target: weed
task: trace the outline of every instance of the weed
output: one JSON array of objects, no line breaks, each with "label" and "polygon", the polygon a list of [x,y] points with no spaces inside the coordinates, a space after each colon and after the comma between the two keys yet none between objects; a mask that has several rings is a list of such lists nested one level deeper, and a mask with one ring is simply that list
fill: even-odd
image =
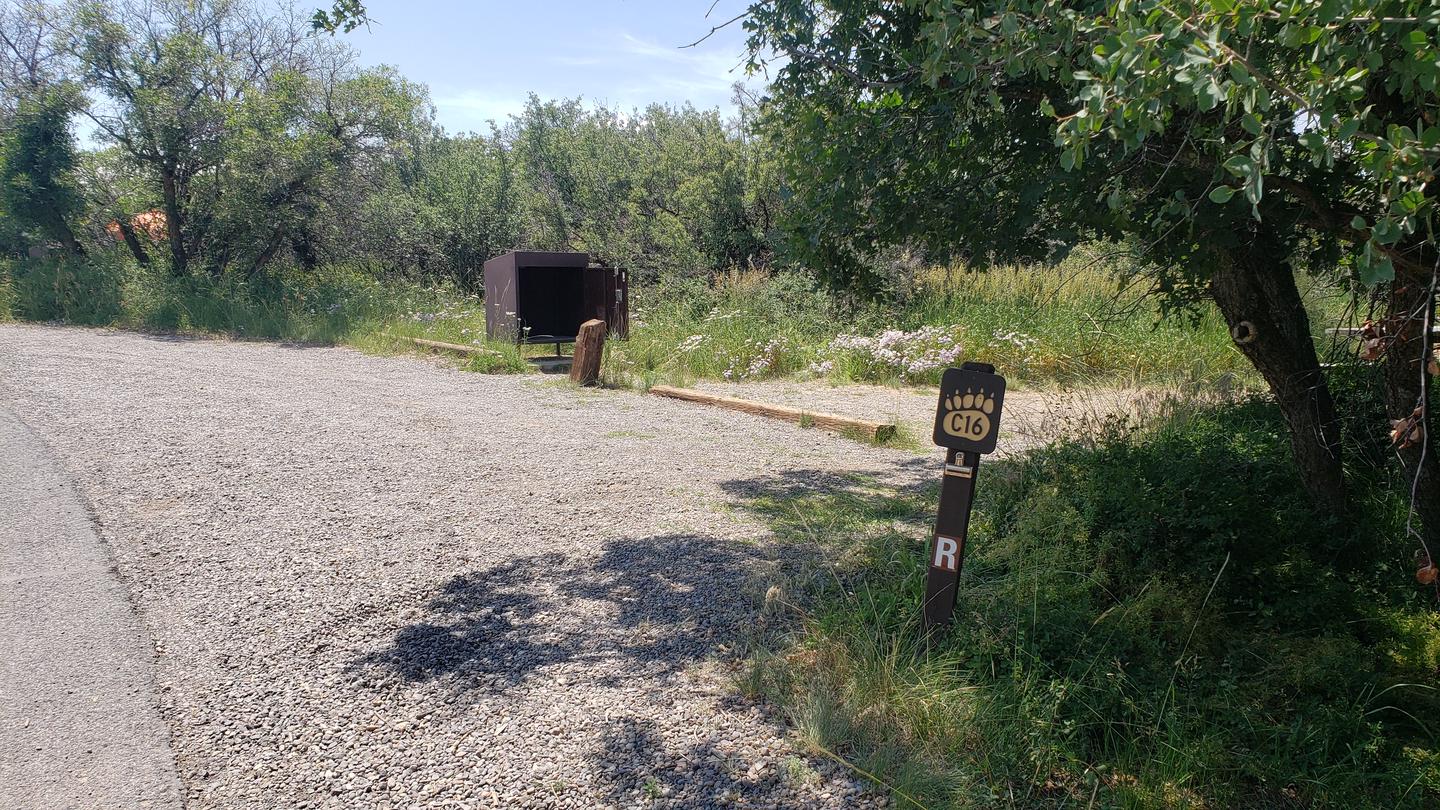
[{"label": "weed", "polygon": [[815,784],[821,779],[819,773],[804,760],[795,756],[788,756],[784,762],[784,769],[786,776],[791,782],[804,785]]},{"label": "weed", "polygon": [[785,706],[806,745],[876,780],[902,802],[927,807],[1082,805],[1140,807],[1434,806],[1440,798],[1440,755],[1428,721],[1440,708],[1436,687],[1440,626],[1399,565],[1409,556],[1398,529],[1404,496],[1396,481],[1356,476],[1369,517],[1355,528],[1334,524],[1312,512],[1290,464],[1285,429],[1271,404],[1247,401],[1237,405],[1180,409],[1142,429],[1120,430],[989,464],[981,478],[955,625],[932,639],[919,628],[925,526],[933,519],[937,483],[893,491],[857,480],[797,494],[783,480],[767,491],[763,481],[745,507],[767,521],[782,540],[824,545],[828,565],[784,585],[795,630],[755,656],[744,686]]},{"label": "weed", "polygon": [[[890,384],[935,384],[942,369],[968,359],[993,363],[1014,380],[1036,383],[1128,384],[1205,380],[1253,374],[1231,343],[1221,318],[1210,308],[1201,308],[1193,317],[1161,319],[1157,303],[1124,282],[1125,267],[1106,262],[1098,249],[1079,253],[1059,267],[999,267],[983,273],[967,272],[964,267],[932,268],[915,276],[904,300],[886,305],[847,302],[825,291],[803,272],[781,272],[769,276],[752,270],[717,276],[710,285],[694,279],[664,281],[653,287],[637,289],[630,341],[613,348],[614,375],[684,384],[696,378],[750,379],[799,374],[848,381]],[[1333,307],[1333,303],[1316,292],[1317,307]]]}]

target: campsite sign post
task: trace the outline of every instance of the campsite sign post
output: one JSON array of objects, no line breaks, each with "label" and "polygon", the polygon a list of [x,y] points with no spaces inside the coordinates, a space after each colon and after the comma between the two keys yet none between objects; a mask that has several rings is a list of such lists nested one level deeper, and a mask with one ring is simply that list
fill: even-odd
[{"label": "campsite sign post", "polygon": [[947,369],[942,378],[933,438],[935,443],[947,449],[936,527],[929,546],[923,618],[926,629],[942,626],[950,621],[957,599],[958,583],[966,542],[977,474],[982,454],[993,452],[996,446],[1006,382],[989,364],[968,362],[958,369]]}]

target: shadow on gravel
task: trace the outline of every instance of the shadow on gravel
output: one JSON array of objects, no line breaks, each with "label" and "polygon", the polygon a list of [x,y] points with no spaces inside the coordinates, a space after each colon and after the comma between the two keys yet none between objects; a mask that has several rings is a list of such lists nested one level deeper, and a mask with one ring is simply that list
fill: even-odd
[{"label": "shadow on gravel", "polygon": [[760,769],[721,751],[712,741],[693,743],[677,753],[664,744],[664,731],[651,721],[634,718],[622,718],[608,721],[587,758],[599,773],[599,783],[606,806],[623,807],[653,806],[668,807],[751,807],[782,806],[788,808],[821,806],[821,802],[808,799],[789,789],[798,777],[790,773],[785,760],[770,761]]},{"label": "shadow on gravel", "polygon": [[605,686],[633,676],[654,677],[710,656],[748,629],[761,591],[756,577],[767,569],[805,564],[807,552],[690,535],[673,534],[608,542],[598,556],[559,558],[553,555],[532,555],[451,579],[425,607],[426,618],[401,630],[390,647],[356,662],[362,666],[384,666],[413,681],[452,677],[460,687],[498,690],[522,681],[535,670],[565,663],[624,659],[624,663],[586,667],[582,676]]},{"label": "shadow on gravel", "polygon": [[[748,543],[688,533],[608,541],[598,555],[530,555],[450,579],[425,605],[423,619],[400,630],[389,647],[355,662],[358,667],[382,666],[413,682],[451,677],[461,688],[502,689],[520,682],[536,670],[562,664],[624,659],[624,663],[586,666],[582,677],[607,685],[632,676],[654,677],[716,654],[722,646],[751,638],[764,630],[759,601],[770,578],[818,570],[822,550],[809,543],[785,542]],[[765,477],[724,482],[721,487],[744,509],[775,523],[776,511],[795,510],[790,501],[819,496],[886,500],[887,496],[863,476],[801,468]],[[922,474],[933,471],[933,460],[918,458],[900,463],[901,479],[914,481],[897,489],[914,498],[934,483]]]},{"label": "shadow on gravel", "polygon": [[938,484],[942,459],[925,456],[918,456],[895,463],[896,479],[882,484],[875,482],[874,478],[863,474],[810,469],[789,469],[770,476],[721,482],[721,488],[737,500],[740,508],[757,512],[756,503],[768,501],[780,501],[817,496],[853,495],[876,487],[890,494],[912,495],[924,492]]},{"label": "shadow on gravel", "polygon": [[[425,604],[423,619],[400,630],[389,647],[354,662],[356,668],[384,668],[409,681],[444,681],[458,690],[501,691],[530,677],[565,677],[608,686],[629,678],[660,679],[698,660],[731,653],[735,645],[773,633],[775,617],[762,609],[762,595],[769,582],[828,571],[820,546],[779,530],[777,515],[805,509],[811,498],[873,498],[879,504],[899,490],[914,502],[933,486],[934,461],[918,459],[900,464],[902,485],[880,484],[865,477],[818,470],[790,470],[771,476],[722,483],[739,508],[769,521],[783,539],[749,543],[691,534],[670,534],[605,542],[598,555],[534,554],[452,578]],[[793,783],[821,779],[818,772],[839,773],[827,763],[773,758],[758,767],[726,752],[733,741],[710,739],[676,741],[673,732],[636,709],[636,716],[608,719],[585,755],[597,773],[596,784],[611,806],[819,806]],[[738,693],[720,698],[726,712],[765,711]],[[862,792],[861,782],[846,776],[845,790]],[[778,732],[784,721],[766,716]]]}]

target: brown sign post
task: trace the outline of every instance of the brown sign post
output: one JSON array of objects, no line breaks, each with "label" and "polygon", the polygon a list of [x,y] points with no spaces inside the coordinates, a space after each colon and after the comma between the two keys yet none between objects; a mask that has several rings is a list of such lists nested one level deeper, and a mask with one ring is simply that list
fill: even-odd
[{"label": "brown sign post", "polygon": [[956,602],[977,475],[982,454],[993,452],[996,446],[1006,382],[989,364],[968,362],[958,369],[947,369],[942,378],[934,432],[934,443],[947,449],[936,527],[927,553],[928,569],[923,610],[924,625],[928,630],[950,622]]}]

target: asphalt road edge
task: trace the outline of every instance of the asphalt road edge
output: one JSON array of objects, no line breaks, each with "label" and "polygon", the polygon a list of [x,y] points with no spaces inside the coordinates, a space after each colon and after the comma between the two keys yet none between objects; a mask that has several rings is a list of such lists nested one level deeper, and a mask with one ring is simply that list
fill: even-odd
[{"label": "asphalt road edge", "polygon": [[0,404],[0,806],[44,810],[48,808],[182,808],[184,793],[176,770],[167,727],[160,714],[153,659],[154,650],[92,516],[72,480],[40,438],[18,416]]}]

